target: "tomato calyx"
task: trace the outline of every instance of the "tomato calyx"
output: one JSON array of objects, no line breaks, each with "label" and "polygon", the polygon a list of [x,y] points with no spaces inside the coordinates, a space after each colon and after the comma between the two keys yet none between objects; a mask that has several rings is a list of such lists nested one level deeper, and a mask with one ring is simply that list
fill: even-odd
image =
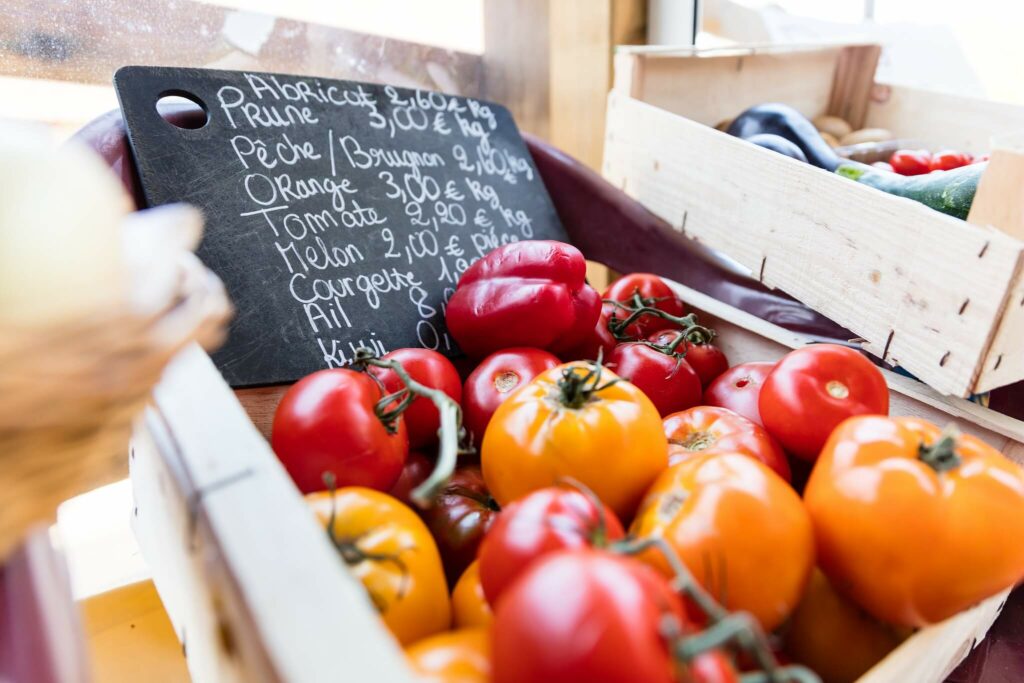
[{"label": "tomato calyx", "polygon": [[960,466],[962,460],[956,451],[956,442],[959,432],[953,425],[949,425],[943,431],[939,439],[930,445],[920,444],[918,450],[918,458],[938,473],[941,473],[955,469]]},{"label": "tomato calyx", "polygon": [[399,361],[380,359],[371,349],[361,348],[354,353],[353,365],[363,370],[370,366],[393,370],[405,386],[402,390],[382,397],[375,407],[376,415],[389,430],[397,429],[397,420],[418,396],[427,398],[435,404],[440,415],[440,451],[435,468],[427,478],[410,493],[410,499],[420,507],[429,507],[454,473],[459,453],[467,452],[462,445],[467,435],[462,427],[462,411],[460,405],[443,391],[425,385],[413,379]]},{"label": "tomato calyx", "polygon": [[[626,317],[611,316],[608,321],[608,329],[619,343],[637,341],[668,355],[685,355],[686,342],[697,344],[707,344],[712,342],[716,335],[712,329],[699,325],[696,314],[692,313],[684,316],[675,316],[655,306],[662,298],[643,298],[637,290],[628,303],[611,299],[602,300],[604,303],[626,313]],[[646,315],[662,319],[681,327],[676,338],[665,344],[659,344],[638,338],[627,333],[631,326]],[[685,349],[681,352],[676,351],[681,345]]]},{"label": "tomato calyx", "polygon": [[601,379],[604,368],[602,364],[602,355],[599,351],[597,361],[585,361],[590,366],[586,373],[579,373],[580,365],[575,365],[562,369],[560,378],[557,382],[557,399],[561,405],[571,409],[580,409],[590,402],[597,400],[596,394],[620,382],[622,378],[615,378],[602,384]]}]

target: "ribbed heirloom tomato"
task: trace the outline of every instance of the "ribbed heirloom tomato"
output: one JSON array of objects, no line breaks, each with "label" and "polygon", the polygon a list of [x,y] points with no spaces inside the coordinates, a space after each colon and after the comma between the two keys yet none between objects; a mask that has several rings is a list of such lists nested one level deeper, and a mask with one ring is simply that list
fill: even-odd
[{"label": "ribbed heirloom tomato", "polygon": [[388,628],[404,646],[445,629],[450,626],[451,608],[445,579],[438,550],[426,526],[412,510],[386,494],[360,487],[349,487],[330,492],[321,492],[307,496],[307,501],[328,532],[330,538],[351,573],[362,582]]},{"label": "ribbed heirloom tomato", "polygon": [[[703,587],[730,610],[747,610],[769,631],[782,623],[800,599],[815,560],[811,524],[798,495],[779,476],[755,459],[739,454],[699,455],[668,468],[651,487],[629,531],[634,538],[662,538],[673,548]],[[640,557],[670,577],[672,572],[663,555],[650,550]]]},{"label": "ribbed heirloom tomato", "polygon": [[672,465],[697,455],[714,455],[726,453],[737,453],[749,456],[768,466],[786,481],[790,480],[790,468],[785,455],[779,446],[762,427],[727,409],[709,406],[700,406],[670,415],[663,420],[665,434],[669,442],[669,463]]},{"label": "ribbed heirloom tomato", "polygon": [[463,423],[479,449],[486,427],[498,406],[515,390],[527,383],[539,374],[560,364],[559,359],[549,352],[539,349],[520,347],[495,352],[479,363],[466,380],[463,391]]},{"label": "ribbed heirloom tomato", "polygon": [[805,460],[814,461],[834,428],[846,418],[856,415],[888,413],[889,399],[887,384],[880,371],[865,357],[853,349],[833,344],[815,344],[792,351],[780,360],[765,380],[759,396],[759,410],[764,426],[786,451]]},{"label": "ribbed heirloom tomato", "polygon": [[[400,362],[410,377],[428,387],[441,390],[457,403],[461,401],[462,385],[458,372],[451,362],[438,352],[420,348],[401,348],[386,354],[381,359]],[[428,397],[416,397],[402,414],[407,430],[410,447],[420,448],[437,442],[440,417],[438,409]],[[394,370],[371,366],[367,371],[379,379],[388,393],[395,393],[406,387]]]},{"label": "ribbed heirloom tomato", "polygon": [[403,418],[396,419],[393,433],[375,413],[375,406],[383,396],[376,382],[366,374],[347,369],[330,369],[313,373],[291,386],[284,395],[274,414],[271,440],[272,448],[300,490],[307,493],[325,489],[324,474],[332,474],[338,486],[365,486],[383,491],[389,490],[399,477],[405,463],[409,448]]},{"label": "ribbed heirloom tomato", "polygon": [[632,513],[647,487],[667,465],[667,444],[656,408],[639,389],[594,363],[575,362],[548,370],[515,393],[499,407],[485,433],[481,455],[484,478],[493,496],[503,505],[536,489],[558,484],[563,477],[571,477],[585,485],[620,516],[627,517]]},{"label": "ribbed heirloom tomato", "polygon": [[836,587],[877,618],[896,624],[921,626],[940,621],[1021,580],[1024,571],[1024,469],[975,437],[942,432],[936,425],[917,418],[864,416],[848,419],[833,432],[813,470],[805,492],[805,504],[813,522],[821,568]]},{"label": "ribbed heirloom tomato", "polygon": [[548,487],[533,492],[509,504],[501,513],[480,547],[479,560],[481,583],[489,603],[495,606],[499,598],[509,585],[540,557],[556,550],[571,548],[601,547],[624,537],[624,529],[612,511],[579,490],[570,488]]}]

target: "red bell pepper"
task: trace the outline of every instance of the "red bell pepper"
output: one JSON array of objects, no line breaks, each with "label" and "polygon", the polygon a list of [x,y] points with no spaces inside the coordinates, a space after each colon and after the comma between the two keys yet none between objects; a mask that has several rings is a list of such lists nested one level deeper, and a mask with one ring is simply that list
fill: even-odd
[{"label": "red bell pepper", "polygon": [[601,310],[600,295],[585,282],[586,263],[580,251],[571,245],[554,241],[524,241],[507,244],[494,250],[466,270],[447,306],[447,328],[464,352],[479,357],[509,347],[535,347],[557,352],[569,349],[581,343],[594,328]]}]

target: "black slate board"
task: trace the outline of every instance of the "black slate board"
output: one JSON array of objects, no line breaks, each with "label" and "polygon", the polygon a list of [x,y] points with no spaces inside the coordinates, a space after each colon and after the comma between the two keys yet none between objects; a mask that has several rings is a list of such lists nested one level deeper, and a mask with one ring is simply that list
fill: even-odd
[{"label": "black slate board", "polygon": [[[316,370],[343,365],[358,346],[370,346],[380,352],[407,346],[424,346],[454,357],[460,353],[444,327],[443,306],[461,274],[473,261],[505,241],[567,238],[510,113],[501,105],[431,92],[338,80],[258,73],[130,66],[118,70],[114,80],[147,204],[187,202],[204,209],[208,226],[198,254],[224,281],[237,309],[228,342],[213,358],[232,387],[287,383]],[[180,129],[157,114],[156,101],[171,94],[197,101],[209,117],[199,129]]]}]

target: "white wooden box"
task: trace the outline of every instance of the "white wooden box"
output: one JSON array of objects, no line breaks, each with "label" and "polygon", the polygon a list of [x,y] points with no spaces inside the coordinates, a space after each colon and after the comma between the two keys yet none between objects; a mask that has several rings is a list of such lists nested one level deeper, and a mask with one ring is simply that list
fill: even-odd
[{"label": "white wooden box", "polygon": [[878,46],[850,46],[712,49],[620,48],[615,57],[615,85],[608,102],[604,176],[685,235],[732,256],[768,286],[779,288],[857,334],[873,355],[903,367],[944,394],[965,396],[1024,380],[1024,158],[1016,139],[1007,136],[994,150],[966,223],[907,199],[895,197],[747,143],[712,128],[750,106],[766,102],[785,102],[810,117],[825,113],[840,115],[856,126],[886,127],[898,137],[978,153],[988,151],[993,138],[1024,130],[1024,108],[873,82]]},{"label": "white wooden box", "polygon": [[[226,385],[208,357],[196,346],[183,352],[169,368],[133,438],[130,463],[136,503],[134,524],[141,548],[153,571],[154,580],[178,635],[195,683],[263,682],[314,683],[331,680],[359,683],[415,683],[405,666],[398,645],[383,628],[361,586],[350,576],[251,418],[266,426],[277,389],[242,393],[246,408]],[[1004,592],[942,623],[920,631],[860,679],[859,683],[939,683],[984,635],[1006,601]],[[1020,462],[1024,457],[1024,424],[965,400],[945,397],[905,377],[887,373],[893,414],[917,415],[979,436]],[[808,340],[679,285],[678,293],[720,332],[722,345],[732,362],[776,359]]]}]

